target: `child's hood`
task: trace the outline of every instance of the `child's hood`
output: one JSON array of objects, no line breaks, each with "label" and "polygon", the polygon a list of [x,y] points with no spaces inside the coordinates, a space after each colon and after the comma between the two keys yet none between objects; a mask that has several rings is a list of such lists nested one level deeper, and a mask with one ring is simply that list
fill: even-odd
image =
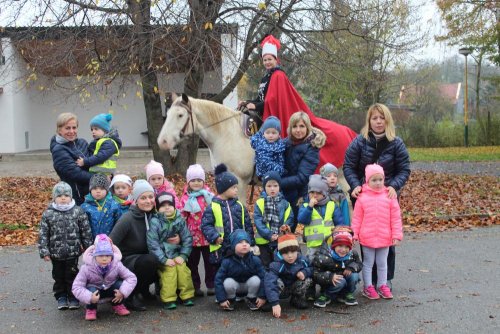
[{"label": "child's hood", "polygon": [[116,143],[119,149],[122,147],[122,142],[119,136],[118,130],[116,128],[112,128],[104,137],[110,138],[114,140]]},{"label": "child's hood", "polygon": [[[88,265],[90,265],[94,263],[94,258],[93,254],[95,249],[95,245],[91,245],[91,246],[87,248],[83,255],[83,262]],[[119,248],[113,244],[112,246],[113,252],[113,259],[112,263],[119,262],[122,258],[122,254]]]}]

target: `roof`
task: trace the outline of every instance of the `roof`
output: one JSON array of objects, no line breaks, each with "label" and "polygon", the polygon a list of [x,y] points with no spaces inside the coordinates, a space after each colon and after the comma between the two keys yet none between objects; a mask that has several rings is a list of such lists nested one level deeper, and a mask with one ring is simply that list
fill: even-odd
[{"label": "roof", "polygon": [[[460,96],[461,86],[461,82],[457,83],[443,83],[438,85],[439,95],[454,105],[457,103]],[[400,90],[399,98],[399,102],[402,103],[411,104],[412,97],[422,94],[430,87],[419,85],[403,85]]]},{"label": "roof", "polygon": [[[181,73],[186,72],[192,62],[194,52],[199,51],[199,47],[191,53],[188,49],[188,39],[193,36],[187,26],[153,26],[151,30],[153,42],[151,46],[141,45],[133,26],[129,25],[115,26],[48,27],[8,27],[0,29],[0,37],[9,37],[23,59],[36,72],[51,76],[70,76],[104,74],[138,74],[139,63],[136,53],[146,51],[152,53],[152,61],[148,65],[163,73]],[[203,60],[205,70],[209,71],[221,66],[221,56],[222,52],[220,38],[222,33],[235,33],[236,25],[218,25],[214,26],[213,42],[209,42],[207,54]]]}]

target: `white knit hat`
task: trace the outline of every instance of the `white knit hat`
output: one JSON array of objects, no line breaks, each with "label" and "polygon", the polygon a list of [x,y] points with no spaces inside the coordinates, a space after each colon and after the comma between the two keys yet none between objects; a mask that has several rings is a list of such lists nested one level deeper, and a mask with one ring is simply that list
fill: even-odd
[{"label": "white knit hat", "polygon": [[127,175],[123,174],[116,174],[118,175],[114,175],[110,185],[110,189],[112,190],[115,183],[121,182],[126,184],[132,187],[132,182],[131,178]]},{"label": "white knit hat", "polygon": [[281,46],[280,41],[273,36],[269,35],[264,38],[264,39],[261,44],[262,48],[262,57],[267,54],[270,54],[277,58],[278,58],[278,50],[279,50]]}]

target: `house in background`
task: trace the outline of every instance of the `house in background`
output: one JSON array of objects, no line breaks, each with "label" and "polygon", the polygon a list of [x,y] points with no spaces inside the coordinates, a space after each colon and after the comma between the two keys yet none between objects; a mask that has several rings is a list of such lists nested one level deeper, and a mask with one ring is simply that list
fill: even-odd
[{"label": "house in background", "polygon": [[[85,35],[81,34],[81,27],[37,28],[4,28],[0,30],[0,120],[0,132],[2,136],[0,143],[0,153],[18,153],[27,151],[48,149],[50,139],[56,131],[56,117],[63,112],[74,112],[79,118],[79,137],[91,140],[89,120],[98,113],[114,113],[113,126],[117,127],[125,147],[148,147],[146,119],[139,76],[131,61],[123,55],[123,64],[117,68],[110,69],[96,81],[96,76],[88,75],[92,70],[91,66],[106,66],[105,58],[112,52],[120,52],[120,46],[130,42],[129,35],[130,27],[124,26],[118,33],[110,34],[107,27],[87,27]],[[202,96],[208,96],[219,93],[236,71],[237,40],[232,26],[217,33],[219,40],[210,45],[211,59],[205,60],[205,75],[202,87]],[[170,54],[164,51],[182,47],[182,38],[170,28],[155,40],[153,65],[158,69],[159,92],[183,92],[185,70],[190,65],[181,55],[183,50]],[[225,105],[236,109],[238,99],[236,87],[224,100]],[[97,55],[103,58],[93,64],[90,60]],[[84,90],[80,89],[85,81],[91,82]],[[161,106],[165,113],[165,105]]]},{"label": "house in background", "polygon": [[[463,91],[461,82],[457,83],[442,83],[437,86],[438,91],[438,95],[451,104],[453,108],[453,114],[455,117],[463,115],[464,111]],[[400,90],[398,102],[403,105],[410,106],[415,104],[415,100],[420,96],[424,94],[429,87],[418,85],[403,85]]]}]

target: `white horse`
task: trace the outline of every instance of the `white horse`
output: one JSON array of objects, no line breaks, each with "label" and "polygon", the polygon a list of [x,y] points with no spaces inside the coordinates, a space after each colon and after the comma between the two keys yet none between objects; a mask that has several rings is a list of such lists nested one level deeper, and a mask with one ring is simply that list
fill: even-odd
[{"label": "white horse", "polygon": [[173,95],[174,102],[168,111],[166,120],[158,137],[158,143],[161,149],[172,149],[181,141],[194,133],[200,136],[210,150],[213,159],[217,164],[224,163],[237,178],[239,183],[239,196],[240,200],[246,199],[246,189],[252,177],[254,165],[254,151],[250,145],[250,141],[243,133],[240,123],[240,113],[215,102],[199,99],[190,98],[185,93],[180,96]]}]

